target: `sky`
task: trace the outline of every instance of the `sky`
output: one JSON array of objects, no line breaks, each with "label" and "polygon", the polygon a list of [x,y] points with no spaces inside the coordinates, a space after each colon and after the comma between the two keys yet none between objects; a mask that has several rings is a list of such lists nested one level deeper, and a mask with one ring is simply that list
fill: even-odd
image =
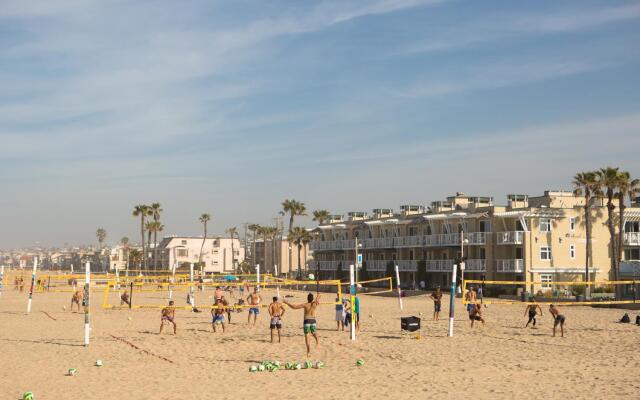
[{"label": "sky", "polygon": [[[541,194],[545,189],[569,189],[575,172],[616,165],[638,177],[640,171],[640,1],[576,1],[348,0],[324,1],[0,0],[0,248],[94,243],[96,228],[106,228],[111,245],[126,236],[139,241],[139,221],[131,215],[135,204],[161,202],[165,234],[200,235],[199,214],[211,213],[210,232],[222,234],[226,228],[248,222],[272,224],[285,198],[304,202],[308,210],[325,209],[335,213],[429,203],[460,191],[470,195],[495,197],[497,203],[506,203],[507,193]],[[300,218],[300,225],[312,226],[308,218]]]}]

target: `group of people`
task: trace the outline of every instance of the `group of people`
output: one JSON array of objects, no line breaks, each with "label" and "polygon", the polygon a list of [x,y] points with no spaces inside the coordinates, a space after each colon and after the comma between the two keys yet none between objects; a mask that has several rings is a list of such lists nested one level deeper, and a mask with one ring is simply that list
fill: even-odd
[{"label": "group of people", "polygon": [[21,292],[23,292],[24,288],[24,278],[21,276],[16,276],[14,280],[14,290],[18,290]]},{"label": "group of people", "polygon": [[[482,309],[482,288],[480,287],[477,291],[472,286],[465,294],[464,298],[471,328],[473,328],[476,321],[481,322],[484,326],[485,322]],[[566,319],[565,317],[554,304],[550,304],[549,311],[552,316],[554,321],[553,330],[553,336],[556,337],[556,329],[560,326],[561,337],[564,337],[564,326]],[[532,322],[532,326],[536,327],[536,317],[543,314],[540,305],[536,303],[534,298],[533,303],[526,306],[525,313],[529,318],[525,326],[526,329]],[[433,320],[438,321],[442,306],[442,300],[443,294],[439,286],[435,291],[431,293],[429,297],[433,300],[434,305]]]},{"label": "group of people", "polygon": [[335,302],[336,302],[335,309],[335,318],[338,332],[340,330],[344,331],[346,326],[348,328],[353,321],[356,331],[360,331],[360,301],[358,297],[355,297],[353,306],[348,298],[343,298],[341,302],[339,297],[336,297]]}]

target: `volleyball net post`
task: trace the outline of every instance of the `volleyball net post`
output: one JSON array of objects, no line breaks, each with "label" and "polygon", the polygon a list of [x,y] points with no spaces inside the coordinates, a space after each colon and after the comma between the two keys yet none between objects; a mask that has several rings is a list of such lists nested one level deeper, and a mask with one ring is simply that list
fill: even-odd
[{"label": "volleyball net post", "polygon": [[33,267],[31,281],[30,289],[28,297],[27,312],[27,314],[29,314],[31,310],[32,306],[33,292],[36,278],[36,274],[38,262],[38,257],[34,257],[33,263]]},{"label": "volleyball net post", "polygon": [[84,306],[84,345],[87,346],[89,345],[90,337],[90,285],[91,280],[90,273],[90,262],[87,261],[85,265],[85,279],[83,304]]},{"label": "volleyball net post", "polygon": [[401,287],[400,282],[399,268],[398,265],[395,265],[395,271],[397,287],[398,298],[400,311],[402,312],[403,310],[403,304]]}]

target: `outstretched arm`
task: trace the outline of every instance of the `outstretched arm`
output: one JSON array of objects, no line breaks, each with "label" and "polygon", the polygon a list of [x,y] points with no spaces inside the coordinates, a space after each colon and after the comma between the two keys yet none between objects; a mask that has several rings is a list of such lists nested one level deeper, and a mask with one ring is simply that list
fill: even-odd
[{"label": "outstretched arm", "polygon": [[292,304],[289,302],[285,300],[284,303],[285,304],[289,306],[290,308],[295,309],[300,309],[304,307],[304,304]]}]

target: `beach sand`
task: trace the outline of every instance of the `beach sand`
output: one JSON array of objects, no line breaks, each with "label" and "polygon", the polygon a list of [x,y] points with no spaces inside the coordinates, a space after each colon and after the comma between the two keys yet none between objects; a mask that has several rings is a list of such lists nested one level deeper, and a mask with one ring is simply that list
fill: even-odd
[{"label": "beach sand", "polygon": [[[27,294],[6,288],[0,299],[0,352],[2,363],[0,378],[0,399],[19,399],[24,391],[33,391],[37,399],[242,399],[251,397],[255,399],[434,398],[448,399],[463,396],[498,399],[522,396],[541,398],[635,398],[640,392],[640,381],[637,377],[640,355],[637,350],[640,326],[616,323],[624,311],[586,307],[560,307],[567,320],[565,338],[551,337],[552,320],[546,310],[536,329],[524,329],[524,307],[520,305],[493,305],[485,309],[486,325],[471,329],[461,304],[457,303],[458,317],[453,338],[447,337],[448,302],[446,298],[439,323],[431,321],[433,304],[425,297],[404,298],[405,316],[423,314],[421,339],[415,339],[415,334],[401,333],[397,297],[362,296],[362,330],[354,343],[346,332],[336,332],[333,305],[321,305],[318,318],[320,347],[312,352],[311,361],[324,361],[325,369],[249,373],[249,367],[264,360],[295,361],[302,362],[306,359],[302,327],[302,311],[287,309],[283,341],[279,344],[269,344],[268,314],[263,308],[255,328],[246,325],[247,312],[232,314],[232,323],[227,333],[212,333],[209,312],[177,311],[178,334],[174,336],[169,328],[159,336],[159,310],[104,310],[100,308],[101,295],[98,290],[92,294],[92,334],[90,347],[82,346],[84,314],[69,312],[70,293],[38,293],[34,295],[32,313],[26,316]],[[78,369],[76,377],[64,376],[71,367]],[[295,301],[302,301],[307,293],[295,292]],[[364,367],[354,365],[358,357],[366,361]],[[103,359],[104,367],[94,367],[96,359]],[[269,300],[273,292],[266,290],[262,297]],[[175,296],[183,303],[183,293]],[[133,348],[118,337],[140,348]],[[199,294],[200,304],[206,300]],[[155,294],[162,300],[164,293]]]}]

